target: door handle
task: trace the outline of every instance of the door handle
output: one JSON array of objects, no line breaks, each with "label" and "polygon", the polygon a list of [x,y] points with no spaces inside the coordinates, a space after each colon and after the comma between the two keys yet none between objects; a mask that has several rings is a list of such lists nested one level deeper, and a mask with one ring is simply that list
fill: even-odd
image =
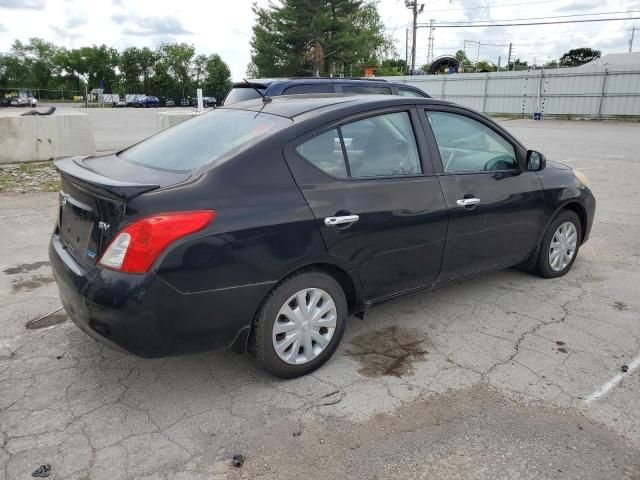
[{"label": "door handle", "polygon": [[349,224],[359,221],[359,215],[349,215],[345,216],[326,217],[324,221],[326,226],[331,226]]},{"label": "door handle", "polygon": [[475,205],[480,203],[481,200],[478,198],[464,198],[462,199],[458,199],[456,203],[458,204],[456,205],[463,207],[467,207]]}]

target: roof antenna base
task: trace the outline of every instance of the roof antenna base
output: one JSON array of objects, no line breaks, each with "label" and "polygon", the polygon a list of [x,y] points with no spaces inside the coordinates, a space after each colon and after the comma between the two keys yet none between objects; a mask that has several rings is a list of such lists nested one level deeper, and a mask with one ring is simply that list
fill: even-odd
[{"label": "roof antenna base", "polygon": [[259,90],[256,86],[252,84],[244,78],[243,77],[243,81],[252,88],[261,96],[262,100],[262,101],[265,105],[271,102],[272,98],[266,95]]}]

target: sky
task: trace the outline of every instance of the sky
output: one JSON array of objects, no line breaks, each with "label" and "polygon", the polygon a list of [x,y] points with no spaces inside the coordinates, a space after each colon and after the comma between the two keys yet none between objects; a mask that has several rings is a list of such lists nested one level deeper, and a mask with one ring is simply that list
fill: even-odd
[{"label": "sky", "polygon": [[[8,52],[15,38],[24,41],[31,37],[39,37],[69,48],[102,43],[121,49],[131,46],[155,47],[163,42],[178,41],[193,44],[198,54],[218,53],[230,66],[234,81],[242,78],[250,61],[250,42],[255,18],[251,8],[254,0],[180,0],[105,0],[98,2],[87,0],[0,0],[0,53]],[[631,26],[640,26],[640,20],[540,26],[480,28],[436,28],[434,32],[434,56],[454,53],[465,47],[469,59],[478,57],[478,45],[468,41],[481,42],[479,57],[497,64],[500,56],[502,66],[506,63],[508,44],[513,43],[513,57],[541,64],[558,57],[571,48],[588,47],[602,50],[603,54],[628,51]],[[619,15],[603,15],[599,18],[615,16],[640,17],[640,0],[425,0],[425,10],[419,17],[420,22],[428,23],[431,18],[440,23],[459,21],[525,19],[525,18],[608,12],[639,12]],[[405,7],[404,0],[378,0],[378,8],[388,35],[394,40],[398,56],[405,59],[405,29],[410,26],[411,12]],[[422,27],[417,34],[417,66],[427,61],[429,31]],[[640,51],[640,31],[636,31],[635,51]],[[258,5],[267,5],[270,0],[257,0]]]}]

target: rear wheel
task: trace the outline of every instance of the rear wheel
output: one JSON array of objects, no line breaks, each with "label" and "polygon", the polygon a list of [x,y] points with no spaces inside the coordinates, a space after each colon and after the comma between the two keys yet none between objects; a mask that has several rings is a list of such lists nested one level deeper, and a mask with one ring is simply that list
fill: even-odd
[{"label": "rear wheel", "polygon": [[291,276],[278,285],[266,298],[256,317],[254,329],[255,333],[255,351],[257,359],[266,370],[280,378],[294,378],[308,373],[320,367],[331,357],[341,340],[346,325],[347,311],[347,304],[344,292],[338,282],[332,277],[320,271],[314,270],[306,270]]},{"label": "rear wheel", "polygon": [[573,211],[565,210],[560,212],[554,220],[549,226],[543,238],[540,246],[536,268],[536,273],[545,278],[553,278],[561,276],[567,273],[571,268],[577,256],[581,241],[581,222],[577,215]]}]

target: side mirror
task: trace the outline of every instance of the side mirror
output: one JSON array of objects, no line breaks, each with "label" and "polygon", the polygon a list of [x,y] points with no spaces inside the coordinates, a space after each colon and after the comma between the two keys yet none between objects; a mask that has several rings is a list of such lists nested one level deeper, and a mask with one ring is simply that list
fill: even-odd
[{"label": "side mirror", "polygon": [[526,158],[526,167],[528,171],[539,171],[543,170],[546,166],[546,157],[541,153],[537,151],[533,150],[528,150]]}]

